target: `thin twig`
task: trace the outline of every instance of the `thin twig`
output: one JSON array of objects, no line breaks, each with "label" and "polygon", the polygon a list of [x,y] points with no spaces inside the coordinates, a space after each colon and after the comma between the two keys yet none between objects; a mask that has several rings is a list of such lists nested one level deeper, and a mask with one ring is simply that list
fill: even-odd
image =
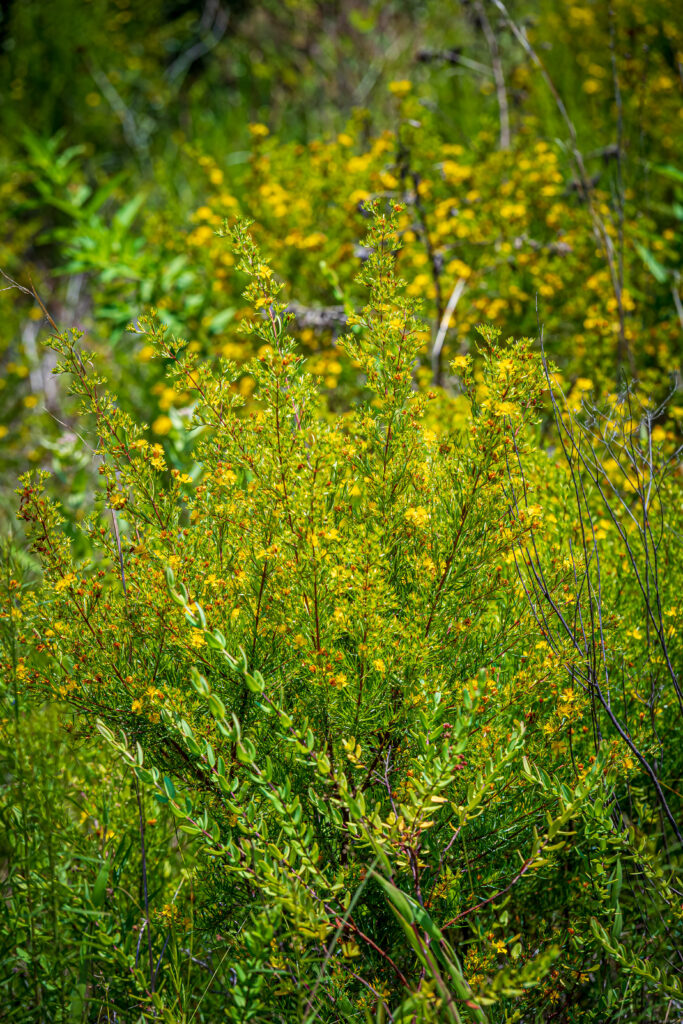
[{"label": "thin twig", "polygon": [[152,944],[147,876],[145,832],[145,826],[142,801],[138,778],[134,775],[134,783],[138,807],[141,848],[141,876],[146,920],[149,970],[151,992],[154,992],[155,978]]},{"label": "thin twig", "polygon": [[511,139],[509,107],[502,63],[497,39],[489,20],[482,2],[479,0],[474,7],[489,49],[498,104],[500,125],[499,148],[505,150],[510,148]]},{"label": "thin twig", "polygon": [[440,372],[442,350],[447,332],[450,324],[450,320],[465,289],[466,285],[466,280],[460,276],[457,280],[453,288],[439,326],[439,329],[432,348],[431,359],[433,376],[435,380]]}]

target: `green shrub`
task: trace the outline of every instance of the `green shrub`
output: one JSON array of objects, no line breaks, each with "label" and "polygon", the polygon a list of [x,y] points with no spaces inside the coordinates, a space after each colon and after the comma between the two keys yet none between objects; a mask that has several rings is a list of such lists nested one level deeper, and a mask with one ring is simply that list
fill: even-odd
[{"label": "green shrub", "polygon": [[[41,473],[23,478],[20,513],[45,580],[23,598],[18,675],[23,693],[69,702],[81,722],[96,723],[109,744],[197,846],[200,940],[219,960],[228,982],[221,1010],[228,1020],[552,1020],[658,1019],[681,998],[680,983],[666,965],[681,926],[670,878],[677,857],[665,824],[646,840],[658,812],[611,722],[595,714],[595,677],[584,682],[578,669],[597,653],[557,642],[540,606],[575,598],[575,618],[593,593],[589,550],[568,551],[559,516],[575,511],[562,490],[563,464],[540,450],[537,431],[548,380],[530,340],[501,342],[492,327],[481,327],[476,376],[469,355],[454,360],[469,407],[441,396],[438,416],[428,412],[437,395],[415,387],[414,372],[425,329],[395,272],[401,205],[376,202],[360,281],[370,298],[339,343],[358,376],[361,392],[346,412],[333,415],[298,351],[274,275],[241,223],[231,233],[252,316],[240,322],[260,354],[241,367],[225,359],[212,366],[152,317],[133,327],[168,365],[171,387],[192,397],[188,473],[169,466],[162,447],[146,440],[146,427],[119,406],[74,331],[51,339],[93,439],[101,481],[93,513],[77,524],[91,554],[75,558],[59,507],[46,495]],[[638,607],[624,581],[601,595],[603,618],[618,608],[623,621],[609,624],[624,647]],[[603,572],[621,567],[618,545],[602,545]],[[528,595],[531,566],[544,565],[544,588]],[[150,994],[150,1006],[173,1017],[167,991]],[[636,909],[643,890],[654,907],[644,927]],[[240,384],[246,372],[254,383],[248,408]],[[154,933],[148,978],[164,941]]]},{"label": "green shrub", "polygon": [[182,843],[172,816],[153,804],[118,760],[103,749],[93,724],[78,718],[62,702],[39,707],[24,698],[25,669],[17,636],[22,626],[19,596],[22,558],[13,556],[5,564],[0,643],[3,686],[0,725],[0,798],[1,844],[0,989],[3,1001],[3,1020],[22,1022],[69,1022],[112,1019],[137,1020],[151,1005],[147,936],[154,931],[153,988],[179,1020],[191,1005],[200,1020],[215,1019],[216,1006],[207,990],[207,980],[215,969],[217,990],[224,981],[218,966],[192,956],[195,911],[192,852]]}]

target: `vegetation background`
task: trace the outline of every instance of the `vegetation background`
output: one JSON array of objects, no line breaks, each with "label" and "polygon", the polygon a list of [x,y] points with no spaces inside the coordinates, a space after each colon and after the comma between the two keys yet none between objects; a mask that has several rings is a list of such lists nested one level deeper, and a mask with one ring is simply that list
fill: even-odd
[{"label": "vegetation background", "polygon": [[202,0],[8,0],[0,12],[0,527],[3,539],[0,764],[0,985],[4,1019],[20,1021],[683,1021],[682,953],[681,438],[683,22],[674,0],[388,0]]}]

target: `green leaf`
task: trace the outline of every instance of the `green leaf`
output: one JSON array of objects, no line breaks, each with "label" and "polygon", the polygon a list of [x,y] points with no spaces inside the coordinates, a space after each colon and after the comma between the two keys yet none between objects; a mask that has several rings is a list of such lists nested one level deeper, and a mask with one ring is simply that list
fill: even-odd
[{"label": "green leaf", "polygon": [[210,710],[215,719],[222,721],[226,719],[226,707],[222,700],[214,693],[210,693],[207,699]]},{"label": "green leaf", "polygon": [[93,904],[97,909],[103,904],[109,877],[109,863],[105,862],[102,866],[99,872],[94,885],[91,898]]},{"label": "green leaf", "polygon": [[644,262],[658,283],[663,284],[668,280],[670,273],[668,269],[656,259],[652,252],[639,242],[635,242],[635,247]]}]

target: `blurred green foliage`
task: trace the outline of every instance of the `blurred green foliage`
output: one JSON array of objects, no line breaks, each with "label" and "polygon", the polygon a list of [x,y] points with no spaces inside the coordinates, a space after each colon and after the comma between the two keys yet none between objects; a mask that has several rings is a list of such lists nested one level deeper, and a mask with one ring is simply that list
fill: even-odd
[{"label": "blurred green foliage", "polygon": [[[402,270],[428,304],[434,337],[459,277],[464,283],[443,352],[468,351],[472,325],[487,318],[509,331],[534,333],[540,318],[553,355],[572,381],[587,380],[608,391],[618,373],[644,375],[649,388],[661,389],[680,368],[678,270],[683,193],[680,153],[680,28],[671,4],[525,3],[467,3],[452,12],[435,3],[349,4],[306,2],[246,5],[98,2],[74,5],[60,2],[8,4],[3,24],[2,107],[0,267],[26,285],[32,281],[55,320],[85,327],[113,373],[120,399],[169,434],[169,398],[158,375],[123,332],[133,315],[156,306],[173,329],[207,353],[235,349],[234,318],[241,308],[228,253],[214,234],[225,216],[249,215],[287,281],[296,280],[298,301],[323,313],[301,318],[305,349],[319,353],[321,374],[335,379],[334,311],[356,300],[357,241],[364,229],[358,203],[369,194],[398,194],[409,201]],[[9,473],[27,460],[60,468],[73,448],[70,415],[50,378],[50,357],[40,350],[41,309],[9,291],[2,293],[5,394],[0,418]]]}]

